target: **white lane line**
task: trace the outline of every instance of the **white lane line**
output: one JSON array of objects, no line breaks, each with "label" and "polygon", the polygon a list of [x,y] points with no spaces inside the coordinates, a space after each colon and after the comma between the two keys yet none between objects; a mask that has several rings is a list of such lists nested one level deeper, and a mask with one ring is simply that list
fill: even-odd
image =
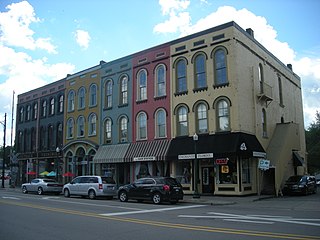
[{"label": "white lane line", "polygon": [[224,219],[224,221],[228,221],[239,222],[251,223],[260,224],[274,224],[274,222],[258,221],[243,220],[237,219]]},{"label": "white lane line", "polygon": [[20,198],[14,197],[9,197],[11,196],[8,197],[4,196],[1,198],[6,199],[18,200],[22,200]]},{"label": "white lane line", "polygon": [[183,206],[179,207],[165,208],[156,209],[142,210],[137,211],[123,212],[109,213],[101,214],[99,215],[106,216],[118,216],[122,215],[139,214],[144,213],[161,212],[168,211],[179,210],[193,208],[202,207],[206,205],[193,205],[191,206]]}]

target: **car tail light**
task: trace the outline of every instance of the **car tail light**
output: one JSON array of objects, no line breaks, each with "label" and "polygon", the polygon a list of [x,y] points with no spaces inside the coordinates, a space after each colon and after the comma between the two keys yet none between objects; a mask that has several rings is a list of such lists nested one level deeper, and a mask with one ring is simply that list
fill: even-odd
[{"label": "car tail light", "polygon": [[168,185],[164,185],[163,188],[164,191],[170,191],[170,186]]},{"label": "car tail light", "polygon": [[103,184],[99,184],[99,189],[103,189]]}]

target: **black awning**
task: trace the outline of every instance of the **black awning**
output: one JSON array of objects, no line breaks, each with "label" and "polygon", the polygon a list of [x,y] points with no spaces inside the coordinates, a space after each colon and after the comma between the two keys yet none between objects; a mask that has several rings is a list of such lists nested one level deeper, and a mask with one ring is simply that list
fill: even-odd
[{"label": "black awning", "polygon": [[297,151],[293,151],[292,154],[293,152],[293,156],[294,166],[303,166],[304,162],[304,161],[303,159]]},{"label": "black awning", "polygon": [[[195,143],[196,145],[197,154],[204,154],[203,156],[210,158],[210,154],[212,154],[214,158],[220,157],[224,157],[226,154],[231,155],[237,155],[245,157],[265,157],[266,153],[256,136],[250,134],[238,132],[236,133],[227,133],[211,135],[199,135],[196,143],[194,142],[193,137],[179,137],[172,140],[168,151],[168,155],[169,159],[179,159],[178,155],[182,159],[192,159],[192,153],[194,157],[195,149]],[[184,158],[180,156],[185,156]]]}]

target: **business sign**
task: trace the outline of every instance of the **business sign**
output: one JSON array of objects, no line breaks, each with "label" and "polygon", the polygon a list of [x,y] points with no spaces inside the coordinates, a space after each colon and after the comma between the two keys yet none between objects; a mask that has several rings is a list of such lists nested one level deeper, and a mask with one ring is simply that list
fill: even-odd
[{"label": "business sign", "polygon": [[228,163],[229,159],[230,158],[218,158],[220,159],[215,159],[215,163],[218,165],[226,165]]},{"label": "business sign", "polygon": [[197,154],[197,158],[205,159],[206,158],[213,158],[213,153],[200,153],[202,154]]},{"label": "business sign", "polygon": [[258,168],[262,170],[268,170],[270,166],[270,160],[263,159],[259,159],[259,161]]},{"label": "business sign", "polygon": [[195,154],[185,154],[183,155],[178,155],[178,159],[180,160],[184,160],[195,159]]},{"label": "business sign", "polygon": [[155,161],[156,159],[156,157],[152,156],[148,157],[135,157],[134,156],[133,161]]}]

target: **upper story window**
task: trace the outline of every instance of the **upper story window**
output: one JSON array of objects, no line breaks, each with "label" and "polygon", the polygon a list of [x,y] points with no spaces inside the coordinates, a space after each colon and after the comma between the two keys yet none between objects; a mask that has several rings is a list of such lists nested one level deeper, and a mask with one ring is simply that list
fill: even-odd
[{"label": "upper story window", "polygon": [[54,115],[55,111],[55,100],[53,97],[50,101],[50,115]]},{"label": "upper story window", "polygon": [[156,68],[156,75],[155,92],[156,93],[155,96],[158,97],[165,96],[166,94],[166,77],[165,66],[162,64]]},{"label": "upper story window", "polygon": [[164,109],[161,109],[156,112],[156,136],[157,138],[161,138],[166,137],[166,113]]},{"label": "upper story window", "polygon": [[182,106],[178,108],[177,113],[177,136],[183,136],[188,135],[188,111],[186,107],[184,106]]},{"label": "upper story window", "polygon": [[194,72],[195,88],[198,89],[204,88],[207,87],[206,78],[206,58],[204,54],[198,54],[195,59],[194,66]]},{"label": "upper story window", "polygon": [[258,74],[260,86],[260,93],[264,93],[264,78],[263,67],[261,63],[260,62],[258,69]]},{"label": "upper story window", "polygon": [[57,128],[57,142],[56,146],[62,146],[63,142],[63,128],[62,123],[58,123]]},{"label": "upper story window", "polygon": [[112,106],[112,81],[110,78],[106,83],[106,88],[105,86],[106,91],[105,106],[107,108],[111,108]]},{"label": "upper story window", "polygon": [[31,112],[31,108],[29,104],[26,109],[26,121],[29,121],[30,119]]},{"label": "upper story window", "polygon": [[198,133],[207,133],[208,131],[208,120],[207,105],[203,103],[201,103],[197,105],[196,111],[196,115],[197,129]]},{"label": "upper story window", "polygon": [[267,121],[266,110],[264,109],[262,109],[262,134],[263,132],[262,136],[265,138],[266,138],[268,137],[267,132]]},{"label": "upper story window", "polygon": [[73,111],[74,111],[75,103],[75,94],[73,90],[71,90],[70,92],[69,90],[68,97],[68,112]]},{"label": "upper story window", "polygon": [[42,117],[46,117],[47,111],[47,102],[45,99],[42,103]]},{"label": "upper story window", "polygon": [[224,85],[228,83],[227,74],[227,65],[226,50],[223,48],[218,48],[214,53],[214,67],[215,81],[215,86]]},{"label": "upper story window", "polygon": [[176,65],[176,91],[177,93],[186,92],[187,90],[187,71],[186,60],[184,59],[179,59]]},{"label": "upper story window", "polygon": [[127,76],[123,76],[122,78],[121,76],[120,83],[121,88],[120,93],[120,105],[123,105],[128,104],[128,80]]},{"label": "upper story window", "polygon": [[24,121],[24,109],[25,108],[21,107],[19,113],[19,121],[22,122]]},{"label": "upper story window", "polygon": [[67,134],[66,134],[68,139],[73,138],[74,130],[74,122],[73,118],[69,118],[67,122]]},{"label": "upper story window", "polygon": [[62,94],[59,98],[59,113],[62,113],[63,112],[64,104],[64,97]]},{"label": "upper story window", "polygon": [[90,113],[88,124],[89,122],[89,136],[91,136],[96,135],[97,119],[97,118],[96,114],[92,113],[91,115]]},{"label": "upper story window", "polygon": [[38,103],[35,103],[33,106],[33,119],[36,120],[38,115]]},{"label": "upper story window", "polygon": [[147,139],[147,117],[146,113],[142,112],[138,114],[137,119],[137,139],[140,140]]},{"label": "upper story window", "polygon": [[230,129],[230,106],[229,101],[226,100],[226,99],[222,99],[218,101],[217,100],[216,109],[216,114],[217,118],[216,123],[217,121],[217,131],[229,131]]},{"label": "upper story window", "polygon": [[78,109],[84,109],[85,107],[85,89],[86,88],[82,87],[78,90]]},{"label": "upper story window", "polygon": [[120,129],[119,128],[120,137],[120,142],[127,142],[128,140],[128,121],[126,117],[124,116],[120,118],[120,125],[119,123]]},{"label": "upper story window", "polygon": [[282,81],[280,76],[278,76],[278,82],[279,94],[279,98],[280,106],[283,106],[283,92],[282,85]]},{"label": "upper story window", "polygon": [[148,99],[147,98],[147,74],[146,70],[142,69],[144,70],[139,71],[138,75],[137,76],[137,82],[138,98],[137,100],[139,101]]},{"label": "upper story window", "polygon": [[48,127],[48,142],[47,140],[48,144],[48,149],[50,150],[54,149],[55,145],[54,147],[53,134],[53,127],[54,126],[50,125]]},{"label": "upper story window", "polygon": [[77,136],[80,137],[84,137],[85,133],[85,120],[83,116],[79,116],[77,120]]},{"label": "upper story window", "polygon": [[46,137],[46,131],[45,127],[42,126],[40,129],[40,150],[46,150],[46,139],[45,141]]},{"label": "upper story window", "polygon": [[112,142],[112,123],[111,119],[107,119],[105,122],[105,143],[107,143],[107,144]]},{"label": "upper story window", "polygon": [[97,104],[97,86],[96,84],[92,84],[90,87],[90,97],[89,106],[96,106]]}]

